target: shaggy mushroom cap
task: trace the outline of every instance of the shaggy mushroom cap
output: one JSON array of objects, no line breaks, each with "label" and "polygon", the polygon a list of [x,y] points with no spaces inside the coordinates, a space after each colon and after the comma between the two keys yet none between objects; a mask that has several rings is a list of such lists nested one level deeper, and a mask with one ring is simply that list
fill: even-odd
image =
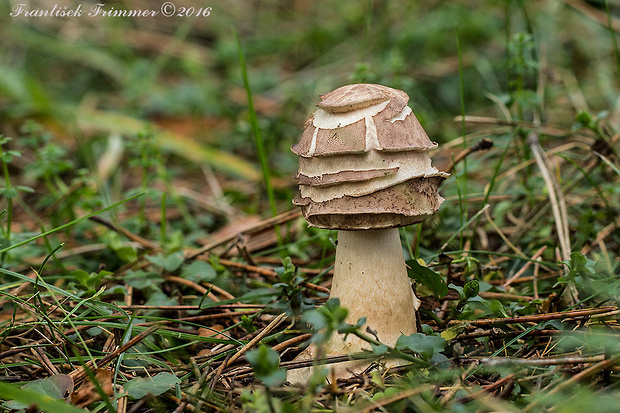
[{"label": "shaggy mushroom cap", "polygon": [[422,221],[435,213],[443,201],[437,190],[438,186],[449,175],[432,167],[428,151],[438,146],[430,140],[412,111],[407,105],[409,97],[405,92],[380,85],[368,84],[354,84],[341,87],[332,92],[320,95],[321,102],[317,104],[318,108],[305,124],[305,129],[299,142],[290,149],[301,158],[297,177],[301,194],[292,202],[302,208],[302,212],[311,226],[329,229],[356,230],[398,227]]}]

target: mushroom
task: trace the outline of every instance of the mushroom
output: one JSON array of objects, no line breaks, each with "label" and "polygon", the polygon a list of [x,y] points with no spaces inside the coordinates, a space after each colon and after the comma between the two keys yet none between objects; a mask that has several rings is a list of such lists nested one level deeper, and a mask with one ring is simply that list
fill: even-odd
[{"label": "mushroom", "polygon": [[[362,317],[366,317],[366,327],[371,329],[382,343],[393,346],[400,335],[416,333],[416,313],[419,303],[407,274],[398,228],[425,220],[436,212],[443,201],[437,190],[440,183],[449,175],[432,167],[428,151],[437,147],[428,137],[407,103],[410,97],[402,91],[375,84],[352,84],[321,95],[318,108],[306,123],[301,140],[290,149],[300,157],[298,170],[299,196],[292,202],[300,207],[310,226],[338,230],[334,272],[330,298],[338,297],[341,305],[348,309],[347,323],[354,324]],[[369,344],[355,336],[336,335],[327,345],[324,353],[328,356],[352,354],[370,348]],[[368,361],[357,360],[334,364],[332,377],[343,378],[368,368]],[[288,382],[305,384],[310,376],[310,368],[288,370]],[[297,357],[297,361],[314,359],[317,350],[311,345]],[[392,366],[399,361],[391,360]]]}]

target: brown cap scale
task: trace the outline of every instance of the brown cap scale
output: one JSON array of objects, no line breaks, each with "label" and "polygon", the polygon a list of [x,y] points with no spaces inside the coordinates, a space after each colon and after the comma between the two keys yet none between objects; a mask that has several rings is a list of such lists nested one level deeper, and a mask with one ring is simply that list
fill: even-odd
[{"label": "brown cap scale", "polygon": [[[401,334],[416,333],[415,313],[419,303],[412,290],[407,273],[397,227],[424,221],[437,211],[443,200],[436,188],[449,175],[432,167],[429,151],[437,147],[428,137],[407,103],[409,98],[405,92],[380,85],[368,84],[352,84],[322,95],[318,108],[306,123],[301,139],[291,150],[301,158],[297,176],[300,192],[294,203],[300,207],[310,226],[339,230],[331,297],[339,298],[342,306],[349,310],[348,322],[354,324],[360,317],[366,317],[368,327],[375,331],[383,343],[393,346]],[[350,354],[371,347],[365,342],[351,335],[345,340],[340,336],[333,338],[326,348],[328,356]],[[338,379],[366,369],[369,362],[351,361],[334,365],[334,374]],[[311,374],[307,368],[288,371],[288,380],[292,383],[305,383]],[[313,358],[316,350],[310,347],[297,358],[303,360]]]}]

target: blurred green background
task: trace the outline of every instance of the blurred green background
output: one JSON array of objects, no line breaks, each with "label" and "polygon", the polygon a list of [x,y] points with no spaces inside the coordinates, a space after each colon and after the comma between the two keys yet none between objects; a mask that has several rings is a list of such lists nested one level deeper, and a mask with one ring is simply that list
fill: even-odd
[{"label": "blurred green background", "polygon": [[[482,196],[507,196],[494,209],[500,225],[509,209],[524,207],[516,216],[536,213],[535,201],[545,184],[532,167],[533,157],[525,141],[528,131],[535,130],[548,151],[569,142],[567,156],[578,161],[592,157],[587,147],[597,140],[613,142],[620,120],[618,85],[620,62],[617,44],[619,2],[566,0],[526,1],[369,1],[347,2],[270,0],[211,2],[185,0],[175,3],[178,13],[195,13],[210,6],[208,16],[163,17],[159,1],[107,1],[102,9],[112,13],[124,10],[158,10],[155,17],[87,16],[95,2],[73,1],[61,4],[70,10],[80,6],[85,13],[77,18],[9,16],[19,2],[3,1],[0,7],[0,133],[15,138],[11,145],[21,150],[48,142],[45,153],[13,160],[14,184],[35,187],[36,195],[27,195],[48,208],[71,191],[70,169],[95,180],[105,206],[141,188],[182,185],[201,195],[225,194],[227,203],[249,213],[268,216],[270,210],[251,122],[257,122],[275,195],[275,211],[292,210],[297,160],[288,148],[299,139],[305,121],[312,112],[320,94],[352,82],[379,83],[406,91],[411,97],[410,104],[432,139],[441,144],[434,156],[436,167],[446,170],[457,153],[485,136],[494,139],[495,150],[476,156],[446,182],[441,191],[449,201],[441,210],[444,235],[452,234],[481,207]],[[236,35],[247,63],[247,73],[257,115],[249,108]],[[598,194],[616,195],[605,173],[587,178],[602,184]],[[581,200],[576,201],[574,224],[591,217],[591,209],[580,210]],[[51,10],[53,4],[43,1],[29,1],[25,10]],[[459,115],[484,117],[482,122],[460,122]],[[592,235],[603,228],[609,212],[591,230]],[[40,166],[23,175],[35,157]],[[40,192],[37,182],[48,180],[48,188]],[[217,180],[216,188],[208,182],[214,172]],[[519,179],[503,179],[518,171]],[[579,247],[589,235],[582,234]]]},{"label": "blurred green background", "polygon": [[[78,137],[104,139],[106,134],[138,132],[152,126],[177,134],[200,145],[218,148],[250,161],[256,156],[247,119],[247,104],[233,32],[238,32],[245,54],[263,136],[274,174],[287,177],[296,170],[296,158],[287,150],[299,137],[302,126],[321,94],[350,82],[376,82],[405,90],[411,97],[411,105],[432,138],[442,144],[460,135],[462,127],[452,119],[462,113],[460,73],[463,77],[464,111],[469,114],[504,117],[498,101],[510,108],[515,98],[532,101],[533,96],[512,94],[510,82],[523,70],[525,89],[535,87],[540,78],[544,83],[544,122],[570,128],[579,110],[602,111],[617,107],[618,94],[614,44],[606,23],[607,13],[603,1],[367,1],[345,2],[309,1],[228,1],[212,2],[185,0],[177,2],[177,9],[212,7],[209,17],[152,17],[134,18],[85,16],[95,2],[64,2],[70,9],[82,4],[84,16],[71,18],[8,16],[17,1],[3,1],[0,10],[0,133],[17,137],[25,119],[34,119],[49,126],[70,144]],[[160,1],[106,1],[104,9],[158,10]],[[194,146],[168,142],[180,155],[198,160]],[[52,2],[29,1],[28,9],[52,9]],[[528,68],[528,52],[539,57],[540,67]],[[510,48],[531,48],[521,57],[510,56]],[[213,160],[214,168],[235,169],[234,165],[222,165]],[[619,4],[610,3],[610,14],[618,13]],[[516,36],[530,34],[520,44]]]}]

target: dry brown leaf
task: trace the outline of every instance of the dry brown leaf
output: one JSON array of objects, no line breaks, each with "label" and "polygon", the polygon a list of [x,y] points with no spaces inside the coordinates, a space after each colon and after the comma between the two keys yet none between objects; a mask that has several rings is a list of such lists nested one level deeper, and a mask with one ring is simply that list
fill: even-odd
[{"label": "dry brown leaf", "polygon": [[[79,407],[85,407],[101,399],[100,395],[97,391],[94,384],[89,380],[85,380],[83,384],[75,391],[71,395],[71,403]],[[113,395],[113,372],[110,370],[101,368],[96,370],[95,377],[105,394],[109,396]]]},{"label": "dry brown leaf", "polygon": [[198,332],[199,336],[204,337],[210,337],[220,339],[224,339],[228,338],[225,335],[217,333],[216,331],[220,332],[224,330],[224,326],[218,324],[216,325],[211,326],[208,328],[199,328]]}]

